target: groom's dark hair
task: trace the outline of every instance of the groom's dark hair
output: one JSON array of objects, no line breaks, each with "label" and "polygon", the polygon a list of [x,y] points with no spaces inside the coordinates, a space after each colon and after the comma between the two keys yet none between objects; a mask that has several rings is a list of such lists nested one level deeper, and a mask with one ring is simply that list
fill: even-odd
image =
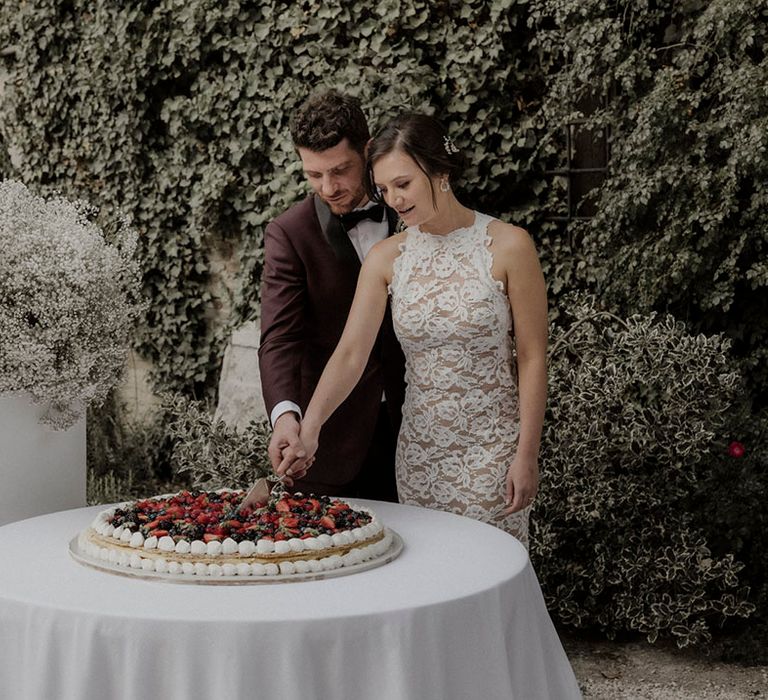
[{"label": "groom's dark hair", "polygon": [[290,129],[293,142],[295,148],[304,148],[317,152],[336,146],[346,137],[352,148],[363,155],[370,136],[368,124],[357,99],[334,90],[328,90],[311,95],[291,118]]}]

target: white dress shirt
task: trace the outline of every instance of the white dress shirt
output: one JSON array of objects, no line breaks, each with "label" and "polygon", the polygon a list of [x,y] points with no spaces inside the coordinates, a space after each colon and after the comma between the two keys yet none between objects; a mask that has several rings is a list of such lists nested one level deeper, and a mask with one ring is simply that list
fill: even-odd
[{"label": "white dress shirt", "polygon": [[[361,263],[375,244],[388,236],[389,229],[387,216],[382,222],[376,222],[370,219],[364,219],[346,232],[356,251]],[[270,420],[273,427],[276,421],[282,414],[290,411],[295,412],[301,420],[302,414],[299,406],[292,401],[282,400],[275,405],[270,415]],[[365,209],[375,205],[373,201],[358,209]]]}]

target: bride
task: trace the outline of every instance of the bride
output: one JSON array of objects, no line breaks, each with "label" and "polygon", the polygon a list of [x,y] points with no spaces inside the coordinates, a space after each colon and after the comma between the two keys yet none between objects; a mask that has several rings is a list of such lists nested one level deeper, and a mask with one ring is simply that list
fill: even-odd
[{"label": "bride", "polygon": [[281,464],[277,473],[298,473],[310,466],[325,421],[352,390],[361,375],[375,341],[390,296],[395,330],[405,353],[407,390],[396,455],[396,474],[400,502],[468,515],[507,530],[528,547],[528,517],[538,486],[538,455],[546,398],[547,303],[544,280],[532,240],[524,230],[468,208],[457,199],[451,186],[463,167],[463,157],[439,122],[423,114],[406,114],[390,122],[368,145],[368,194],[396,210],[407,229],[377,244],[366,257],[343,335],[325,369],[303,419],[300,436],[307,453],[302,461]]}]

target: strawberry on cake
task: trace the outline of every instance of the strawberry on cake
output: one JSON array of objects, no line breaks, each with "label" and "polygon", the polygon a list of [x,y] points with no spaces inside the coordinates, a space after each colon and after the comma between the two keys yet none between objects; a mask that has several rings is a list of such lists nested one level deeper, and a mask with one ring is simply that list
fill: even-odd
[{"label": "strawberry on cake", "polygon": [[185,577],[269,577],[326,572],[362,563],[383,556],[392,546],[393,536],[369,509],[353,506],[338,499],[284,493],[272,496],[264,506],[240,508],[244,491],[222,489],[214,492],[187,491],[121,504],[100,512],[91,525],[77,537],[78,552],[96,561],[141,572]]}]

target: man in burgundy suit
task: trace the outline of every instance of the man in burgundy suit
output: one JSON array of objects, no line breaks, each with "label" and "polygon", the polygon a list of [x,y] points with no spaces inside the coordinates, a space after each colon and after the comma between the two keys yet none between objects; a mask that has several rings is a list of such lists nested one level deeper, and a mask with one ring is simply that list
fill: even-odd
[{"label": "man in burgundy suit", "polygon": [[[261,296],[261,339],[259,355],[263,394],[274,430],[269,449],[273,468],[302,456],[299,420],[342,333],[353,297],[362,260],[373,245],[393,232],[397,223],[392,211],[368,201],[363,183],[365,172],[365,147],[370,137],[365,117],[356,99],[331,91],[308,98],[291,120],[291,135],[313,193],[268,224],[265,234],[265,257]],[[360,383],[324,426],[323,437],[310,472],[296,474],[295,488],[307,493],[349,496],[395,501],[394,453],[404,392],[404,360],[388,312]]]}]

